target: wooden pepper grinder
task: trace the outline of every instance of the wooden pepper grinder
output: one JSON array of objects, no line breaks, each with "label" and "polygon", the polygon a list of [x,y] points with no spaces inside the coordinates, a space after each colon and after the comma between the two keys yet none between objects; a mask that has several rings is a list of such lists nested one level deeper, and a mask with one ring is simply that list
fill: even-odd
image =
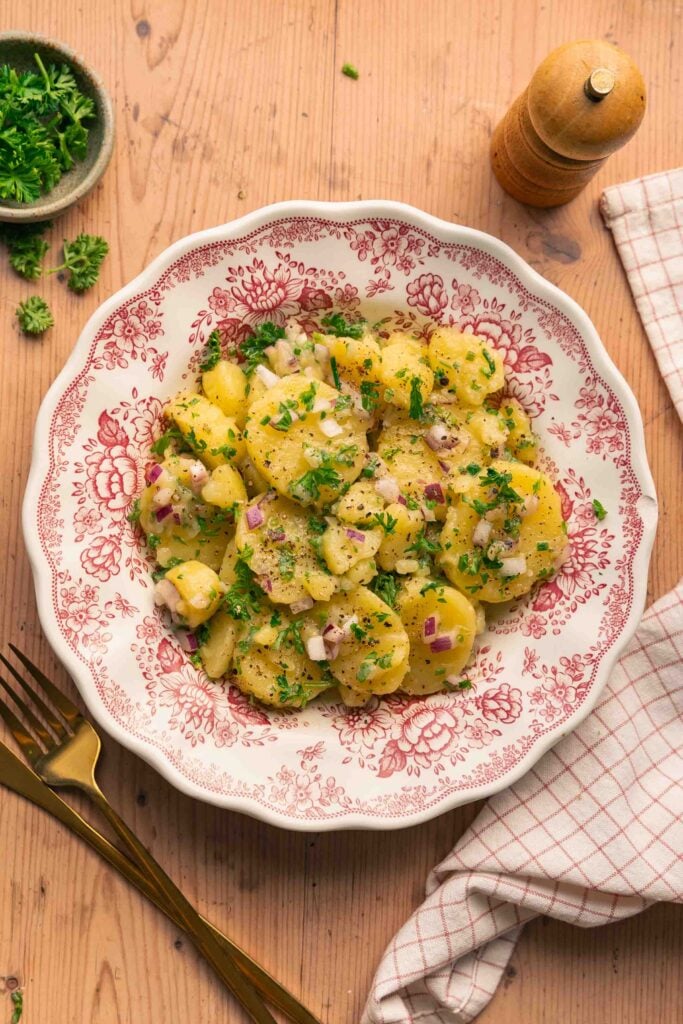
[{"label": "wooden pepper grinder", "polygon": [[631,58],[617,47],[601,40],[583,40],[566,44],[553,51],[537,68],[527,88],[512,105],[493,133],[491,151],[493,170],[501,186],[520,202],[538,207],[551,207],[566,203],[577,196],[610,155],[630,139],[641,123],[645,110],[645,86],[641,73]]}]

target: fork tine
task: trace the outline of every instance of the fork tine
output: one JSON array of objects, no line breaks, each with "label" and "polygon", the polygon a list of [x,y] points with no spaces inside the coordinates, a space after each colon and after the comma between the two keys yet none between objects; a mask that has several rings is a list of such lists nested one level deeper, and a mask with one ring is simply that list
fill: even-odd
[{"label": "fork tine", "polygon": [[[38,694],[33,690],[1,652],[0,653],[0,659],[5,666],[19,683],[38,709],[49,726],[57,736],[59,740],[63,740],[67,738],[68,734],[62,723],[58,720],[53,711],[49,708]],[[43,742],[49,747],[53,745],[52,738],[46,733],[44,738],[39,732],[38,734]]]},{"label": "fork tine", "polygon": [[[44,752],[28,732],[23,724],[9,707],[0,698],[0,715],[23,751],[30,763],[35,765],[38,759],[42,757]],[[11,688],[0,675],[0,683],[7,692],[16,700]]]},{"label": "fork tine", "polygon": [[25,718],[28,724],[35,732],[44,746],[49,750],[55,746],[55,740],[47,731],[44,725],[38,718],[32,710],[4,678],[0,676],[0,684],[17,706]]},{"label": "fork tine", "polygon": [[10,648],[31,674],[36,681],[41,685],[44,691],[69,725],[73,727],[82,721],[82,716],[78,709],[28,658],[14,644],[9,643]]}]

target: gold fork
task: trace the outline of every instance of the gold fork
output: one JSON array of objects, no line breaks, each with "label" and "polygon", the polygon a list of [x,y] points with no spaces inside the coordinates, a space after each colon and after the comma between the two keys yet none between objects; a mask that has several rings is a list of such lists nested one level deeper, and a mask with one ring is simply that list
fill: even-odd
[{"label": "gold fork", "polygon": [[41,688],[50,703],[46,702],[0,652],[0,659],[24,691],[40,714],[40,719],[16,691],[0,675],[0,684],[17,706],[29,728],[0,700],[0,713],[37,775],[50,787],[75,787],[84,792],[107,819],[140,869],[152,879],[158,891],[173,909],[192,942],[256,1024],[277,1024],[261,998],[239,969],[229,952],[222,947],[208,925],[108,802],[94,778],[101,747],[99,735],[68,698],[13,644],[8,645]]}]

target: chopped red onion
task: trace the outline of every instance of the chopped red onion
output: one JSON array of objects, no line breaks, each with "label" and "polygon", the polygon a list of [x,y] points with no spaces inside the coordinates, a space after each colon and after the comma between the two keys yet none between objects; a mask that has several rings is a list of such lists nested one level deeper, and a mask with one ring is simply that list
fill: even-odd
[{"label": "chopped red onion", "polygon": [[310,659],[317,662],[328,660],[328,653],[324,638],[320,635],[316,635],[306,640],[306,650]]},{"label": "chopped red onion", "polygon": [[457,443],[457,437],[454,436],[449,429],[442,424],[435,424],[429,428],[424,437],[425,441],[430,448],[435,451],[453,448]]},{"label": "chopped red onion", "polygon": [[164,471],[162,466],[158,463],[153,465],[148,469],[147,474],[147,482],[150,484],[156,482],[159,477]]},{"label": "chopped red onion", "polygon": [[320,421],[320,429],[325,436],[329,438],[333,438],[338,436],[343,433],[343,427],[334,419],[326,419]]},{"label": "chopped red onion", "polygon": [[499,570],[501,576],[508,577],[516,576],[527,571],[527,564],[525,556],[518,556],[516,557],[501,559],[501,565]]},{"label": "chopped red onion", "polygon": [[258,504],[249,506],[246,511],[246,519],[248,527],[251,530],[257,528],[265,521],[265,517],[259,505]]},{"label": "chopped red onion", "polygon": [[396,502],[400,496],[400,489],[398,483],[394,477],[390,476],[384,476],[375,481],[375,491],[386,501],[390,503]]},{"label": "chopped red onion", "polygon": [[298,601],[294,602],[290,605],[290,609],[293,614],[298,614],[306,611],[313,607],[315,603],[314,599],[310,595]]},{"label": "chopped red onion", "polygon": [[176,524],[179,525],[181,524],[182,520],[181,514],[177,511],[174,510],[173,515],[173,519]]},{"label": "chopped red onion", "polygon": [[537,511],[539,504],[539,498],[537,494],[526,495],[519,513],[521,517],[529,516]]},{"label": "chopped red onion", "polygon": [[280,382],[280,377],[262,364],[258,364],[255,369],[255,372],[264,385],[269,389]]},{"label": "chopped red onion", "polygon": [[327,623],[323,630],[323,636],[326,642],[333,644],[338,644],[345,638],[345,634],[344,630],[334,623]]},{"label": "chopped red onion", "polygon": [[351,528],[347,528],[345,531],[347,537],[353,541],[359,543],[364,543],[366,539],[365,534],[361,532]]},{"label": "chopped red onion", "polygon": [[200,488],[208,479],[209,475],[208,471],[201,461],[195,460],[190,464],[189,473],[193,487]]},{"label": "chopped red onion", "polygon": [[271,540],[276,543],[280,543],[286,540],[286,534],[284,530],[280,529],[271,529],[267,531],[267,537]]},{"label": "chopped red onion", "polygon": [[183,630],[177,632],[178,641],[182,649],[187,652],[192,653],[196,652],[200,646],[197,637],[193,632]]},{"label": "chopped red onion", "polygon": [[489,540],[492,529],[492,523],[482,518],[478,522],[473,532],[472,542],[475,547],[485,547]]},{"label": "chopped red onion", "polygon": [[400,504],[407,507],[407,501],[405,497],[401,494],[399,493],[398,497],[397,497],[396,501]]},{"label": "chopped red onion", "polygon": [[453,646],[453,639],[451,635],[447,634],[444,634],[439,636],[430,643],[430,651],[433,653],[442,653],[451,650]]},{"label": "chopped red onion", "polygon": [[161,522],[166,519],[169,515],[173,513],[173,509],[171,505],[167,505],[163,507],[156,510],[155,515],[157,521]]},{"label": "chopped red onion", "polygon": [[267,593],[271,593],[273,588],[272,580],[268,576],[265,575],[257,577],[258,585]]},{"label": "chopped red onion", "polygon": [[154,599],[155,605],[159,606],[166,605],[172,613],[175,611],[180,600],[180,595],[173,583],[165,578],[163,578],[156,583],[154,590]]},{"label": "chopped red onion", "polygon": [[424,487],[424,493],[427,499],[435,501],[440,504],[444,503],[444,496],[442,488],[439,483],[431,483]]},{"label": "chopped red onion", "polygon": [[439,465],[443,473],[447,475],[450,473],[450,466],[444,460],[439,460]]},{"label": "chopped red onion", "polygon": [[423,637],[426,641],[430,641],[431,639],[436,637],[438,628],[438,620],[436,615],[431,615],[423,622]]}]

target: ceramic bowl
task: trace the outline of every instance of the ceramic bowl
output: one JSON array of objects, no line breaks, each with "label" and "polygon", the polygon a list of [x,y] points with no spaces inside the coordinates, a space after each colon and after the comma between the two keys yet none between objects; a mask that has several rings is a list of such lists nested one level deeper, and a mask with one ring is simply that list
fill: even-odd
[{"label": "ceramic bowl", "polygon": [[[414,824],[510,785],[589,712],[642,613],[657,510],[638,407],[583,310],[494,237],[440,220],[405,205],[382,201],[330,204],[303,201],[278,204],[177,241],[93,315],[39,411],[23,523],[44,631],[99,723],[180,789],[199,798],[293,829],[397,828]],[[505,359],[509,387],[528,410],[543,444],[542,465],[557,481],[572,550],[560,573],[525,599],[497,609],[468,669],[472,690],[413,699],[392,696],[356,711],[320,701],[293,715],[252,705],[237,689],[216,683],[192,666],[154,608],[147,555],[126,516],[142,485],[150,443],[159,431],[163,402],[195,376],[191,371],[212,328],[237,341],[260,321],[297,317],[308,330],[331,308],[426,336],[430,323],[453,324],[485,338]],[[601,523],[592,511],[594,497],[609,511]]]},{"label": "ceramic bowl", "polygon": [[32,55],[37,52],[45,62],[66,63],[71,67],[82,93],[94,100],[97,118],[87,123],[89,130],[88,149],[85,159],[78,161],[65,173],[53,189],[32,203],[26,204],[0,200],[0,222],[27,223],[56,218],[84,197],[96,184],[104,172],[112,154],[114,138],[114,114],[111,100],[99,76],[81,57],[65,44],[30,32],[10,31],[0,33],[0,64],[8,64],[20,71],[37,69]]}]

